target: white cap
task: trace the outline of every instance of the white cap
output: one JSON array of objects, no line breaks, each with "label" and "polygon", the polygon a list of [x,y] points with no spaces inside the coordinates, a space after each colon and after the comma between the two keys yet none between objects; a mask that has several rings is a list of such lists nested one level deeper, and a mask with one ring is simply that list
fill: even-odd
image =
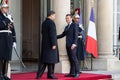
[{"label": "white cap", "polygon": [[77,13],[76,15],[75,13],[74,18],[80,18],[80,17]]}]

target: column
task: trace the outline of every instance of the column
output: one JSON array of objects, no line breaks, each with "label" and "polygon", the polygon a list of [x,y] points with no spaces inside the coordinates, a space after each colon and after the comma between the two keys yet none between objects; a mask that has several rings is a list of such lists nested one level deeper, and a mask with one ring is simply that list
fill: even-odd
[{"label": "column", "polygon": [[[17,46],[17,53],[18,51],[20,57],[21,53],[21,46],[22,46],[21,42],[22,40],[21,35],[22,33],[21,34],[22,27],[20,26],[22,26],[21,22],[22,24],[21,20],[22,22],[22,18],[21,13],[22,15],[21,7],[22,9],[21,5],[21,1],[17,0],[19,1],[9,0],[9,11],[13,18],[14,22],[14,24],[16,32]],[[12,60],[19,60],[15,53],[14,54],[13,52]],[[12,51],[14,52],[14,50]]]},{"label": "column", "polygon": [[[98,38],[99,51],[99,55],[100,54],[105,56],[106,54],[107,56],[113,54],[113,0],[98,0],[97,4],[98,2],[98,6],[97,10],[98,8],[97,13],[97,24]],[[105,8],[102,8],[103,7]]]},{"label": "column", "polygon": [[[96,17],[97,21],[97,26],[96,24],[97,28],[98,44],[99,55],[99,59],[93,60],[95,61],[94,66],[95,64],[94,68],[97,69],[97,68],[100,69],[104,70],[108,70],[110,69],[112,65],[110,65],[112,62],[113,58],[114,58],[112,54],[113,54],[113,0],[98,0],[97,3],[97,19]],[[102,63],[103,66],[99,67]],[[105,8],[102,8],[103,7]]]},{"label": "column", "polygon": [[[97,5],[98,9],[97,7],[98,11],[97,9],[97,28],[98,34],[97,32],[98,36],[98,40],[99,54],[99,60],[98,60],[99,62],[95,64],[97,65],[99,63],[99,65],[94,67],[97,68],[97,67],[101,69],[113,71],[114,70],[120,70],[119,67],[120,67],[120,63],[117,58],[113,55],[113,0],[98,0]],[[101,66],[101,68],[98,66],[101,64],[104,66]]]},{"label": "column", "polygon": [[[19,56],[21,55],[21,50],[22,52],[21,48],[22,44],[21,43],[22,39],[21,38],[21,24],[22,26],[21,22],[22,24],[21,20],[21,16],[22,18],[21,13],[22,13],[21,8],[21,0],[9,0],[9,11],[12,16],[14,21],[14,24],[16,32],[17,47],[17,51]],[[12,64],[11,66],[9,65],[8,72],[8,74],[10,78],[11,70],[10,72],[11,67],[12,66],[13,69],[15,69],[15,68],[19,70],[20,69],[20,65],[21,65],[20,63],[18,67],[19,59],[16,54],[13,48],[12,58],[12,59],[11,63],[12,61],[11,65]]]},{"label": "column", "polygon": [[[53,9],[56,13],[56,20],[55,21],[57,29],[57,34],[61,34],[63,31],[66,25],[66,23],[65,18],[66,14],[70,13],[70,0],[54,0],[53,3]],[[61,38],[63,39],[58,40],[59,53],[60,59],[60,63],[56,65],[56,70],[55,71],[59,73],[65,73],[69,71],[69,62],[67,57],[65,43],[66,45],[65,38]]]}]

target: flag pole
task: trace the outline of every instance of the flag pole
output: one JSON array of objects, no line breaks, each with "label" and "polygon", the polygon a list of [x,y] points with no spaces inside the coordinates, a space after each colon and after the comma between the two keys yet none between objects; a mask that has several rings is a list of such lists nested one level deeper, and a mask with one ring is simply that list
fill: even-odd
[{"label": "flag pole", "polygon": [[[93,55],[91,53],[91,70],[93,70]],[[91,0],[91,6],[93,9],[94,5],[94,0]]]},{"label": "flag pole", "polygon": [[91,70],[93,70],[93,64],[92,66],[93,62],[92,55],[91,53]]}]

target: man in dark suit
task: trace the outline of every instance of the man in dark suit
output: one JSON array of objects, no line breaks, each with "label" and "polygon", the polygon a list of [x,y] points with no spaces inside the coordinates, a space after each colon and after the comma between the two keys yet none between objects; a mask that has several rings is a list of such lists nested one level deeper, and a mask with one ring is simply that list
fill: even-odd
[{"label": "man in dark suit", "polygon": [[38,67],[37,77],[36,77],[37,79],[41,77],[47,65],[48,69],[47,78],[50,79],[56,79],[56,77],[54,75],[54,68],[55,64],[59,62],[59,58],[58,49],[56,33],[56,26],[54,22],[55,16],[55,12],[53,11],[49,11],[47,15],[47,16],[46,20],[42,23],[42,44],[41,51],[41,55],[39,63],[39,69]]},{"label": "man in dark suit", "polygon": [[79,75],[79,65],[78,60],[76,55],[76,51],[78,36],[78,28],[75,23],[72,22],[72,15],[71,14],[67,14],[66,17],[66,21],[68,24],[65,28],[63,33],[62,34],[57,36],[58,39],[63,37],[66,36],[66,47],[67,53],[70,63],[70,72],[67,76],[66,74],[65,77],[75,77],[75,78],[79,77],[80,73]]}]

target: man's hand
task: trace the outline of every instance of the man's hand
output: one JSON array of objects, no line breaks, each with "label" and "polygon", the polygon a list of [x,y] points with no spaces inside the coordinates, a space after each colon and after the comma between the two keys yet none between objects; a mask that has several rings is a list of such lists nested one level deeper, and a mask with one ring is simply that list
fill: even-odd
[{"label": "man's hand", "polygon": [[52,49],[55,50],[56,48],[55,44],[53,47],[52,45]]},{"label": "man's hand", "polygon": [[72,51],[75,47],[76,49],[76,44],[72,44],[71,49]]}]

